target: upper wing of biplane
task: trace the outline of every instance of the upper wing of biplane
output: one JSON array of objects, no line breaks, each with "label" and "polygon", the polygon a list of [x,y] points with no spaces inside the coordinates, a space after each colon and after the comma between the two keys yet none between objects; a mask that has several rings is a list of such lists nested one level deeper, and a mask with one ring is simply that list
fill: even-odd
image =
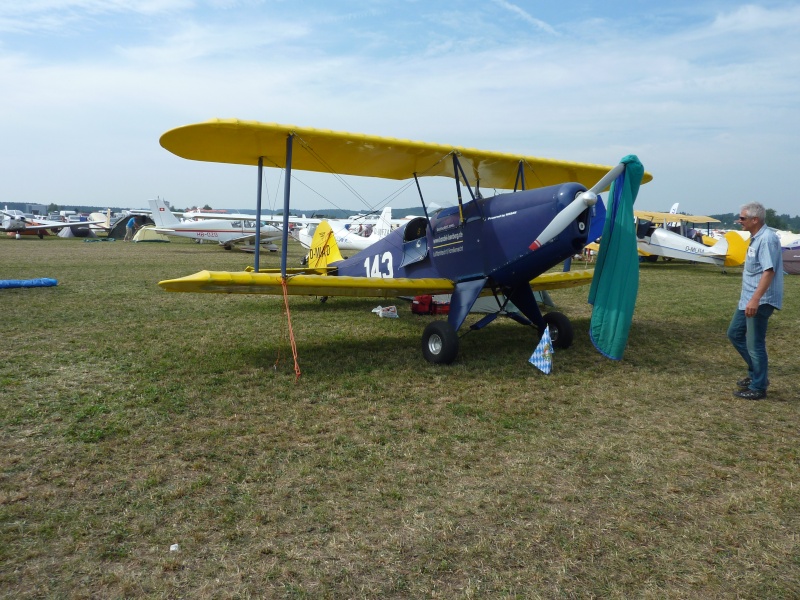
[{"label": "upper wing of biplane", "polygon": [[719,223],[719,220],[708,216],[696,215],[689,215],[663,212],[635,210],[634,215],[640,219],[656,222],[677,222],[681,221],[693,224]]},{"label": "upper wing of biplane", "polygon": [[[454,176],[454,163],[448,156],[453,153],[457,154],[460,163],[471,183],[478,181],[483,188],[514,189],[519,166],[522,165],[527,189],[569,182],[577,182],[590,187],[603,177],[612,167],[542,158],[385,137],[234,119],[215,119],[206,122],[179,127],[163,134],[159,141],[164,148],[183,158],[212,162],[251,165],[258,165],[260,157],[265,166],[286,168],[286,137],[293,135],[292,169],[401,180],[417,176]],[[650,181],[652,176],[645,172],[642,183]]]},{"label": "upper wing of biplane", "polygon": [[[286,289],[289,295],[371,297],[393,297],[426,294],[444,294],[453,292],[454,284],[451,280],[440,278],[372,278],[323,275],[324,269],[287,269]],[[257,273],[253,271],[235,272],[203,271],[182,278],[160,281],[159,285],[167,291],[180,292],[283,294],[281,271],[265,269]],[[590,284],[594,270],[577,270],[566,272],[548,272],[531,281],[531,286],[534,291],[558,289]]]}]

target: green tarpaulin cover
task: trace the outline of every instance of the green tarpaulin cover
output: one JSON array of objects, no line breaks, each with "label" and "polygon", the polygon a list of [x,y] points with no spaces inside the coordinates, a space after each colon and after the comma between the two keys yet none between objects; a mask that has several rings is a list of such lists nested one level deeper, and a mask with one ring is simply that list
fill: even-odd
[{"label": "green tarpaulin cover", "polygon": [[620,360],[625,350],[638,292],[639,276],[639,265],[633,207],[644,173],[644,168],[635,155],[628,155],[620,161],[626,165],[625,172],[612,183],[607,208],[606,219],[600,244],[594,275],[589,294],[589,303],[593,306],[590,329],[591,341],[601,353],[611,359]]}]

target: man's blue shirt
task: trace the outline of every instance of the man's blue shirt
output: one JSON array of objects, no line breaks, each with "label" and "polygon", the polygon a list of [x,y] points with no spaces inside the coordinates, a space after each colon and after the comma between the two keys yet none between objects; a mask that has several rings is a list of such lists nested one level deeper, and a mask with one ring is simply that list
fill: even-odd
[{"label": "man's blue shirt", "polygon": [[783,272],[782,251],[779,239],[773,230],[765,225],[751,238],[744,265],[742,289],[738,306],[738,310],[744,310],[756,289],[765,270],[770,269],[774,270],[775,275],[770,285],[760,300],[759,304],[768,304],[778,309],[782,309],[783,283]]}]

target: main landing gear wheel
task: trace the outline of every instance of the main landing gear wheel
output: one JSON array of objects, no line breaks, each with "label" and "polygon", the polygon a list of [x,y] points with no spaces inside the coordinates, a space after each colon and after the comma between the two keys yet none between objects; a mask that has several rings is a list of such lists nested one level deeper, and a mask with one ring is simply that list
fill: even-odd
[{"label": "main landing gear wheel", "polygon": [[563,314],[559,312],[549,312],[543,316],[545,322],[549,329],[552,342],[555,348],[568,348],[572,344],[574,337],[574,332],[570,320]]},{"label": "main landing gear wheel", "polygon": [[453,362],[457,356],[459,345],[459,339],[456,330],[446,321],[432,321],[425,329],[422,338],[422,349],[425,359],[429,362],[437,364],[449,364]]}]

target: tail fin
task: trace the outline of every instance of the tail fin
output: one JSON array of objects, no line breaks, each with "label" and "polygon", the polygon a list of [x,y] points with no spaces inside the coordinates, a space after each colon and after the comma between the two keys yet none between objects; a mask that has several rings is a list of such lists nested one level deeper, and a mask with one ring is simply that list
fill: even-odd
[{"label": "tail fin", "polygon": [[309,267],[318,268],[323,268],[328,266],[332,263],[343,260],[330,225],[327,221],[322,221],[316,228],[308,255],[308,263]]},{"label": "tail fin", "polygon": [[748,244],[736,231],[729,231],[724,236],[728,242],[728,252],[724,264],[726,266],[737,266],[742,265],[745,261]]},{"label": "tail fin", "polygon": [[161,199],[158,199],[149,201],[152,213],[152,218],[157,227],[170,228],[174,225],[179,224],[180,222]]},{"label": "tail fin", "polygon": [[391,232],[391,207],[385,207],[382,212],[379,218],[375,232],[380,240],[385,237]]}]

